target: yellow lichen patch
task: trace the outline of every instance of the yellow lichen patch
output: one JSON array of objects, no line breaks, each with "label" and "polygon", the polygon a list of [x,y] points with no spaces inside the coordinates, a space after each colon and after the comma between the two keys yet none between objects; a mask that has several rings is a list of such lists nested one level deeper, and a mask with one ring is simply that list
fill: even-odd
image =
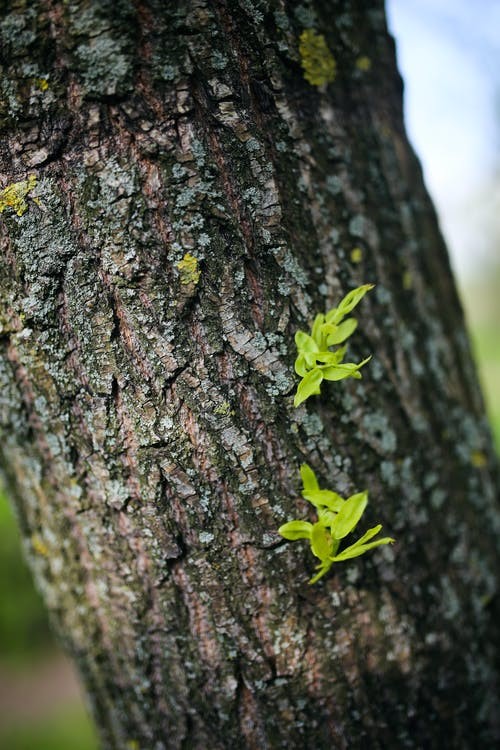
[{"label": "yellow lichen patch", "polygon": [[360,56],[356,61],[356,65],[357,69],[363,72],[366,72],[370,70],[372,66],[372,63],[369,57],[365,56]]},{"label": "yellow lichen patch", "polygon": [[408,291],[412,288],[413,284],[413,279],[412,275],[410,271],[406,270],[403,274],[402,279],[402,284],[404,289]]},{"label": "yellow lichen patch", "polygon": [[31,543],[33,550],[35,553],[45,557],[48,556],[49,552],[48,548],[42,540],[38,534],[34,534],[31,538]]},{"label": "yellow lichen patch", "polygon": [[335,78],[336,72],[336,64],[333,56],[328,47],[324,36],[311,29],[306,29],[301,34],[299,44],[299,50],[302,67],[304,71],[304,77],[311,85],[318,86],[332,82]]},{"label": "yellow lichen patch", "polygon": [[483,451],[477,450],[473,450],[470,457],[472,465],[476,468],[484,468],[487,464],[487,458]]},{"label": "yellow lichen patch", "polygon": [[214,413],[218,415],[222,415],[225,416],[229,414],[234,415],[234,411],[232,411],[229,402],[225,401],[223,403],[214,408]]},{"label": "yellow lichen patch", "polygon": [[28,179],[9,185],[0,192],[0,214],[7,208],[12,208],[18,216],[22,216],[26,212],[28,205],[25,199],[28,194],[36,185],[36,179],[35,175],[30,175]]},{"label": "yellow lichen patch", "polygon": [[49,87],[49,83],[47,79],[45,78],[35,78],[34,82],[37,88],[43,92],[45,92]]},{"label": "yellow lichen patch", "polygon": [[199,263],[197,258],[189,253],[186,253],[181,261],[176,266],[180,273],[180,281],[182,285],[197,284],[199,280],[201,273],[199,269]]},{"label": "yellow lichen patch", "polygon": [[355,264],[359,264],[362,261],[363,257],[363,253],[361,248],[360,247],[356,247],[351,250],[350,256],[351,262]]}]

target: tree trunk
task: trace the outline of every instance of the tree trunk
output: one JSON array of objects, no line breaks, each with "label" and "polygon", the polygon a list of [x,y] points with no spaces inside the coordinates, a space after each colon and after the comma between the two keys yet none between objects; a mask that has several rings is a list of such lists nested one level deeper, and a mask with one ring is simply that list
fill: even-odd
[{"label": "tree trunk", "polygon": [[[498,667],[498,542],[497,467],[447,255],[419,165],[404,134],[400,80],[381,2],[253,0],[25,2],[10,2],[2,20],[2,187],[25,180],[1,215],[1,460],[18,513],[30,564],[65,645],[78,663],[105,748],[175,749],[292,748],[491,748],[500,734],[495,718]],[[305,544],[284,542],[276,532],[282,523],[309,513],[300,497],[299,465],[307,460],[325,486],[344,495],[369,489],[368,523],[380,521],[398,543],[335,567],[318,584],[308,587],[314,559]],[[378,285],[359,305],[359,326],[349,350],[353,362],[373,353],[362,379],[325,384],[321,393],[294,410],[294,334],[354,287],[369,281]],[[298,50],[304,29],[322,33],[336,62],[335,79],[329,51],[316,63]]]}]

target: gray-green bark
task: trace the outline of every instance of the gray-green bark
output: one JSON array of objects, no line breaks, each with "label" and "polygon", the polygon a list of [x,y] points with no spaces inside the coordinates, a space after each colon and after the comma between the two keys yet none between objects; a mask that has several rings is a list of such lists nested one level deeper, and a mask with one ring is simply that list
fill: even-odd
[{"label": "gray-green bark", "polygon": [[[500,736],[495,717],[498,670],[498,541],[497,468],[447,255],[417,162],[406,140],[401,113],[401,85],[381,3],[263,0],[158,2],[41,2],[4,4],[0,117],[3,186],[36,174],[38,182],[23,216],[5,209],[1,221],[0,290],[1,459],[19,515],[28,557],[58,630],[79,665],[106,748],[172,749],[489,747]],[[306,585],[314,562],[305,545],[283,543],[276,532],[279,525],[308,511],[299,497],[299,464],[307,460],[325,485],[345,495],[367,487],[371,495],[366,527],[380,520],[398,544],[339,566],[317,586]],[[359,306],[360,328],[349,347],[354,362],[372,352],[363,380],[326,384],[321,395],[294,410],[293,334],[355,286],[372,280],[378,287]],[[306,27],[323,32],[337,62],[336,80],[319,89],[305,81],[298,54],[299,36]],[[188,252],[199,260],[200,277],[178,265]]]}]

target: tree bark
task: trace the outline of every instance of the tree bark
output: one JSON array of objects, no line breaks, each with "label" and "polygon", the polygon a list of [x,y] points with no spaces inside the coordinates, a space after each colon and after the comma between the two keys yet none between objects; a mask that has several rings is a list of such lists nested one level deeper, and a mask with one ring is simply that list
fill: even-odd
[{"label": "tree bark", "polygon": [[[4,4],[2,35],[2,187],[36,176],[37,186],[26,195],[27,210],[6,208],[1,217],[0,290],[1,461],[18,514],[31,567],[65,645],[78,663],[105,748],[155,750],[256,748],[491,748],[500,735],[495,713],[498,672],[498,474],[461,310],[436,217],[403,127],[402,88],[381,2],[253,0],[22,2]],[[285,543],[276,532],[281,523],[309,513],[300,497],[299,465],[307,460],[325,486],[344,495],[369,489],[368,527],[379,520],[398,543],[334,568],[317,586],[307,586],[314,560],[305,545]],[[353,362],[373,353],[362,380],[325,384],[322,394],[294,410],[294,332],[366,281],[378,285],[359,306],[359,326],[349,349]],[[305,80],[298,43],[305,28],[323,33],[336,63],[335,81],[317,86]]]}]

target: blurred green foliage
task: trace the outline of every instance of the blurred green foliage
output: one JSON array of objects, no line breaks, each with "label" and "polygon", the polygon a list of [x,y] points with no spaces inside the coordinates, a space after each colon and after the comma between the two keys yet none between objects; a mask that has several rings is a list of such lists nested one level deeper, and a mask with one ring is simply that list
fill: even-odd
[{"label": "blurred green foliage", "polygon": [[475,326],[472,331],[472,338],[476,359],[479,365],[479,372],[486,401],[487,408],[498,453],[500,453],[500,314],[498,324],[494,326],[493,322]]},{"label": "blurred green foliage", "polygon": [[[56,653],[56,645],[49,628],[47,613],[41,600],[33,585],[31,576],[22,557],[19,535],[13,513],[4,495],[0,491],[0,679],[7,679],[12,670],[26,673],[26,678],[35,672],[39,663]],[[0,748],[7,750],[87,750],[95,750],[98,746],[94,728],[83,705],[77,703],[72,699],[70,703],[51,715],[27,722],[16,720],[6,722],[5,715],[0,718]]]},{"label": "blurred green foliage", "polygon": [[11,666],[23,666],[42,656],[53,645],[45,610],[41,600],[34,588],[30,574],[22,557],[16,521],[4,495],[0,492],[0,663],[7,663]]},{"label": "blurred green foliage", "polygon": [[97,746],[95,732],[82,708],[72,706],[50,716],[31,723],[30,725],[13,723],[6,727],[0,727],[0,748],[7,750],[96,750]]},{"label": "blurred green foliage", "polygon": [[497,450],[500,455],[500,267],[486,269],[481,279],[466,285],[462,290],[462,297],[468,321],[469,329],[476,361]]}]

